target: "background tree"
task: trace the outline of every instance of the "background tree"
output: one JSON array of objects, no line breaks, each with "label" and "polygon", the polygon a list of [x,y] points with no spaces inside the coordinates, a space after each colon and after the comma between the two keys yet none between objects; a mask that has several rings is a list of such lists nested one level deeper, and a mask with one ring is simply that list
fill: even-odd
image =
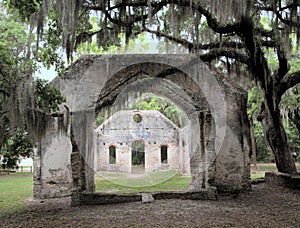
[{"label": "background tree", "polygon": [[[297,55],[299,51],[300,30],[299,19],[299,10],[300,4],[298,0],[216,0],[212,1],[168,0],[161,1],[141,0],[126,0],[122,1],[100,0],[87,1],[83,0],[69,0],[63,1],[45,0],[41,3],[37,1],[30,1],[23,6],[18,5],[7,2],[9,6],[23,12],[25,18],[29,18],[27,12],[33,13],[30,17],[36,22],[38,38],[47,33],[47,29],[42,26],[46,20],[48,15],[56,15],[56,29],[61,31],[61,38],[60,45],[65,49],[67,58],[72,60],[72,56],[79,44],[92,41],[92,37],[95,37],[99,46],[116,44],[120,42],[119,34],[125,34],[125,44],[142,32],[146,32],[168,40],[186,48],[212,67],[221,66],[221,70],[229,74],[234,73],[241,77],[246,76],[252,78],[263,91],[263,104],[260,114],[260,118],[266,138],[274,154],[278,170],[285,173],[296,173],[296,168],[292,158],[290,149],[280,113],[280,102],[283,95],[288,89],[300,82],[300,71],[290,72],[289,60],[293,54],[291,36],[294,37]],[[277,58],[276,65],[271,67],[267,60],[271,52]],[[97,15],[97,30],[92,28],[89,17]],[[264,27],[261,18],[267,14],[270,22],[268,28]],[[31,7],[34,2],[37,7]],[[246,73],[247,68],[251,74]]]},{"label": "background tree", "polygon": [[33,146],[31,138],[28,136],[28,132],[27,132],[23,129],[19,128],[15,134],[7,140],[1,150],[1,151],[3,158],[1,162],[1,166],[4,168],[9,168],[7,169],[14,168],[20,158],[21,157],[31,157],[32,155]]},{"label": "background tree", "polygon": [[[251,130],[253,131],[253,136],[251,133],[252,147],[252,154],[253,152],[254,154],[253,147],[254,147],[256,154],[256,161],[258,162],[262,162],[267,163],[274,162],[274,156],[269,145],[267,144],[261,124],[257,121],[257,118],[259,114],[260,108],[263,102],[263,97],[262,92],[260,88],[256,86],[254,86],[249,90],[248,95],[248,111],[247,111],[249,118],[251,126]],[[255,166],[255,162],[254,160],[255,158],[253,154],[252,155],[253,163]]]},{"label": "background tree", "polygon": [[30,96],[28,96],[31,92],[31,83],[29,80],[29,76],[35,69],[35,64],[30,60],[27,61],[27,47],[26,49],[27,40],[31,38],[26,33],[26,27],[17,22],[17,17],[8,14],[0,7],[0,18],[1,22],[0,27],[0,102],[0,129],[1,133],[0,140],[0,148],[6,140],[18,129],[18,126],[22,127],[24,124],[24,113],[26,108],[31,104],[32,100]]},{"label": "background tree", "polygon": [[[18,14],[12,14],[8,11],[4,9],[1,2],[0,7],[0,100],[0,152],[3,156],[2,165],[8,168],[14,167],[20,156],[30,157],[33,148],[33,144],[37,139],[41,132],[39,130],[44,129],[46,125],[45,120],[49,112],[57,111],[59,104],[65,100],[56,88],[52,87],[49,83],[41,79],[33,80],[33,75],[38,69],[37,65],[38,63],[31,53],[36,48],[34,40],[35,36],[29,32],[27,25],[19,20]],[[48,62],[44,62],[46,66]]]}]

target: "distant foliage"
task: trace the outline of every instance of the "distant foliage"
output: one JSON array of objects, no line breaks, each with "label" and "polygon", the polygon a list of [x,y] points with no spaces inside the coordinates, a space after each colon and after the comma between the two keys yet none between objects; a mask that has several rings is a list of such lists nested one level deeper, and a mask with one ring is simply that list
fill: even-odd
[{"label": "distant foliage", "polygon": [[59,104],[60,104],[66,101],[65,97],[61,95],[60,91],[55,87],[49,84],[50,83],[46,80],[37,78],[35,82],[35,91],[34,95],[36,104],[36,107],[41,110],[47,112],[54,112],[59,110]]},{"label": "distant foliage", "polygon": [[[247,113],[253,117],[254,121],[254,132],[256,144],[257,156],[257,162],[274,162],[274,156],[265,138],[261,124],[256,120],[256,119],[259,114],[261,106],[263,102],[263,96],[261,91],[258,87],[254,86],[248,93],[248,109]],[[290,148],[292,152],[300,153],[300,133],[295,125],[294,121],[298,121],[292,118],[291,113],[295,110],[299,109],[300,105],[300,96],[297,87],[292,90],[288,92],[284,96],[281,101],[281,113],[284,127],[287,135]],[[300,156],[298,158],[300,161]]]},{"label": "distant foliage", "polygon": [[135,104],[132,108],[132,109],[137,110],[156,110],[160,112],[176,125],[181,128],[185,126],[186,125],[188,121],[186,116],[182,110],[181,110],[176,106],[172,103],[163,99],[163,98],[156,96],[154,96],[148,97],[147,96],[135,102]]},{"label": "distant foliage", "polygon": [[8,5],[13,9],[17,11],[23,21],[25,21],[29,22],[30,20],[31,15],[39,11],[40,9],[41,3],[42,5],[43,0],[36,0],[32,1],[24,0],[4,0],[3,2]]},{"label": "distant foliage", "polygon": [[261,104],[262,106],[263,98],[262,92],[258,87],[254,86],[253,86],[251,90],[248,93],[248,107],[247,112],[250,117],[251,115],[253,119],[254,129],[254,135],[256,147],[256,158],[257,162],[274,162],[274,156],[269,145],[268,144],[266,140],[263,131],[262,126],[257,120],[257,116],[259,115]]},{"label": "distant foliage", "polygon": [[17,130],[16,134],[9,138],[4,145],[1,151],[3,158],[1,162],[2,168],[13,168],[15,167],[17,162],[20,158],[21,157],[29,157],[32,155],[33,145],[27,131],[21,128]]}]

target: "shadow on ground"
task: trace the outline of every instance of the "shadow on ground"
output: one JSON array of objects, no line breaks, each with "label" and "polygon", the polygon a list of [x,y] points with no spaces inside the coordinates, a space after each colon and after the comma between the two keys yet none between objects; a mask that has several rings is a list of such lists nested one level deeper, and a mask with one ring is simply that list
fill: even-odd
[{"label": "shadow on ground", "polygon": [[300,191],[288,189],[283,187],[272,187],[262,183],[253,186],[253,192],[241,193],[235,198],[231,196],[221,195],[217,201],[203,201],[181,200],[174,199],[170,200],[158,200],[149,204],[143,204],[139,202],[109,205],[91,206],[84,206],[74,207],[70,206],[70,198],[46,200],[42,201],[32,201],[28,202],[28,206],[25,210],[2,216],[1,220],[0,227],[217,227],[297,227],[300,223]]}]

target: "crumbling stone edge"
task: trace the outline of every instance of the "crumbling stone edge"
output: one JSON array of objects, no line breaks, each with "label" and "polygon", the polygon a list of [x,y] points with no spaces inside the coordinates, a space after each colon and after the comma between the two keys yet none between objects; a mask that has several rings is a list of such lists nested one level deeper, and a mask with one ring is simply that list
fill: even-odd
[{"label": "crumbling stone edge", "polygon": [[265,183],[275,186],[281,186],[288,187],[294,189],[300,190],[300,174],[296,175],[288,174],[277,172],[266,172],[265,175]]},{"label": "crumbling stone edge", "polygon": [[[74,194],[72,197],[72,206],[87,205],[96,205],[113,204],[133,202],[142,201],[142,193],[121,194],[103,193],[94,192],[94,193],[84,192],[76,196],[74,200]],[[210,188],[197,191],[187,191],[165,192],[155,192],[151,193],[154,199],[154,200],[171,199],[194,200],[217,200],[218,194],[216,188]]]}]

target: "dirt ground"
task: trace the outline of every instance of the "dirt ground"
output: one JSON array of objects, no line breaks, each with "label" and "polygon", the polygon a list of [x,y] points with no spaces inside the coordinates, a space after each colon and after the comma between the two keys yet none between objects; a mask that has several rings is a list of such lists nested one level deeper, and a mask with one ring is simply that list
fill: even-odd
[{"label": "dirt ground", "polygon": [[300,191],[279,187],[272,187],[262,183],[253,186],[253,192],[242,193],[235,197],[223,195],[216,201],[203,201],[181,200],[174,199],[170,200],[158,200],[152,203],[146,204],[138,202],[110,205],[88,206],[82,206],[74,207],[70,206],[70,198],[39,201],[28,201],[29,207],[26,209],[13,214],[3,216],[0,220],[0,227],[109,227],[300,227]]}]

